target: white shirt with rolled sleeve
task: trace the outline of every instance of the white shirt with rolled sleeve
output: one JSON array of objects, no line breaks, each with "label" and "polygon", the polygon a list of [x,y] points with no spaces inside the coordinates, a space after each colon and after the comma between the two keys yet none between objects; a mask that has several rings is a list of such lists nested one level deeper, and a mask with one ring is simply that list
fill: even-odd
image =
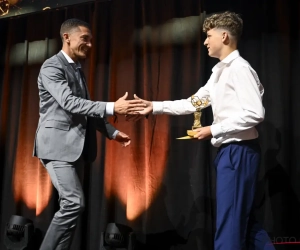
[{"label": "white shirt with rolled sleeve", "polygon": [[[194,96],[201,98],[205,97],[209,97],[211,107],[212,107],[214,121],[211,127],[211,132],[213,137],[211,140],[212,145],[218,147],[223,143],[235,141],[250,140],[258,137],[258,133],[255,126],[264,120],[265,111],[262,102],[264,89],[255,71],[247,61],[242,58],[237,50],[235,50],[219,63],[215,65],[212,70],[212,74],[206,85],[200,88]],[[173,101],[153,102],[153,114],[158,114],[181,115],[190,114],[196,111],[195,107],[191,103],[191,98]]]}]

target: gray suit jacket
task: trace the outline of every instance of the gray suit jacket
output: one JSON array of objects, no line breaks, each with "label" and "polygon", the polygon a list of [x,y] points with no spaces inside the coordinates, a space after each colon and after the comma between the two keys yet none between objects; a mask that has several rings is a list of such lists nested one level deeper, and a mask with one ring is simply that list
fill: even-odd
[{"label": "gray suit jacket", "polygon": [[[76,77],[74,69],[61,52],[46,60],[42,66],[38,78],[40,116],[37,129],[34,143],[33,156],[43,159],[74,162],[83,154],[84,159],[89,162],[94,161],[97,152],[96,143],[96,129],[103,133],[107,137],[111,140],[113,134],[116,130],[111,124],[106,121],[105,116],[106,102],[96,102],[90,101],[88,93],[87,99],[83,98],[83,94],[79,83]],[[87,88],[85,83],[86,94],[88,92]]]}]

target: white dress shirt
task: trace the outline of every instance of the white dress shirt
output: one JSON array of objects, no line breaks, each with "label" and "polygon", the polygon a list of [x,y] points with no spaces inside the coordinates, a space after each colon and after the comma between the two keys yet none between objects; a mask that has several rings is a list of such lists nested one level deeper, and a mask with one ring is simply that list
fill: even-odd
[{"label": "white dress shirt", "polygon": [[[212,145],[218,147],[223,143],[237,141],[254,139],[258,137],[258,133],[255,126],[264,120],[265,111],[262,102],[264,89],[255,71],[247,61],[242,58],[237,50],[235,50],[213,67],[211,76],[206,85],[200,88],[194,96],[201,98],[205,97],[209,97],[211,107],[212,107],[214,121],[211,127],[211,132],[213,137],[211,140]],[[173,101],[153,102],[153,114],[159,114],[180,115],[191,114],[197,110],[191,103],[191,96],[187,99]]]}]

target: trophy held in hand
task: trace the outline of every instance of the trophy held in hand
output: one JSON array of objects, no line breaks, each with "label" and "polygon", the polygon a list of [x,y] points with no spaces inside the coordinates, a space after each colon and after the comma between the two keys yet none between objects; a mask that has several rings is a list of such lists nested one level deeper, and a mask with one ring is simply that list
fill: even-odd
[{"label": "trophy held in hand", "polygon": [[186,136],[178,138],[176,139],[193,139],[195,134],[197,133],[197,132],[193,130],[202,127],[201,123],[201,119],[202,109],[206,108],[210,103],[209,97],[204,97],[200,99],[198,96],[191,95],[191,101],[192,105],[196,108],[196,111],[194,113],[194,120],[193,125],[191,130],[187,130],[187,135],[189,136]]}]

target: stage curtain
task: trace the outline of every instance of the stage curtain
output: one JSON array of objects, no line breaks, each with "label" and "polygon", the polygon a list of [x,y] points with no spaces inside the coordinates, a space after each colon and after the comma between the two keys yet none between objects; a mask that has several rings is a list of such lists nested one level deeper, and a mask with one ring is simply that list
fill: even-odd
[{"label": "stage curtain", "polygon": [[[298,99],[300,75],[299,58],[300,53],[299,30],[300,6],[298,2],[257,0],[247,2],[240,0],[229,1],[163,0],[113,0],[90,2],[62,9],[46,11],[29,15],[0,20],[0,89],[0,174],[1,188],[0,224],[1,228],[0,241],[2,248],[5,226],[12,214],[22,215],[32,220],[39,235],[36,240],[36,248],[58,207],[58,196],[45,169],[36,157],[32,157],[33,143],[39,117],[39,102],[37,84],[39,70],[44,60],[59,52],[61,45],[59,34],[60,25],[67,18],[80,18],[92,24],[93,44],[92,53],[83,66],[92,100],[115,101],[127,92],[131,100],[135,94],[142,98],[155,101],[183,99],[190,96],[206,83],[217,60],[208,57],[206,49],[203,45],[205,37],[201,30],[201,22],[205,14],[227,10],[239,12],[244,20],[244,31],[240,44],[240,53],[256,70],[265,89],[264,104],[266,111],[265,121],[258,127],[263,155],[258,185],[257,216],[274,242],[300,240],[300,203],[300,175],[298,153],[300,149],[299,142],[300,107]],[[86,206],[73,241],[72,250],[100,250],[100,236],[110,221],[130,226],[137,235],[137,249],[176,250],[212,250],[215,226],[215,173],[213,162],[217,150],[208,141],[176,140],[192,127],[193,114],[184,116],[151,115],[136,122],[127,122],[124,117],[110,118],[110,122],[118,129],[130,135],[132,142],[127,149],[97,133],[98,153],[96,161],[85,166],[83,186],[85,192]],[[203,125],[210,125],[212,121],[211,108],[203,110],[202,121]],[[284,245],[278,245],[275,249],[291,249]]]}]

